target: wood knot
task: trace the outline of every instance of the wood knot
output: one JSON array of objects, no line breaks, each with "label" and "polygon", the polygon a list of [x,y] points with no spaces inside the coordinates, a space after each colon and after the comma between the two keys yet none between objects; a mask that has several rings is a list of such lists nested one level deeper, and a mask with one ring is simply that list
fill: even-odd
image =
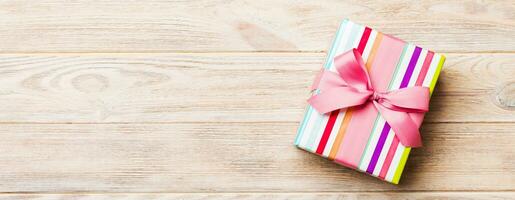
[{"label": "wood knot", "polygon": [[72,81],[73,86],[78,90],[85,93],[90,93],[101,92],[105,90],[108,86],[108,79],[105,77],[101,75],[95,74],[84,74],[73,78]]},{"label": "wood knot", "polygon": [[494,99],[495,97],[495,104],[499,107],[506,110],[515,110],[515,82],[511,82],[498,87],[498,88],[495,92]]}]

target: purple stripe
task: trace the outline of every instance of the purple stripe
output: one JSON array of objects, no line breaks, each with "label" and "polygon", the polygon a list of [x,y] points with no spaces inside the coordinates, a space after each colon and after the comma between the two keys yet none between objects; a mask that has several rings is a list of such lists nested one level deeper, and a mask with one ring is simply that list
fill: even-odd
[{"label": "purple stripe", "polygon": [[367,169],[367,172],[371,174],[372,174],[374,169],[376,165],[380,154],[386,140],[390,127],[388,123],[385,123],[385,125],[382,130],[381,134],[376,147],[373,154],[372,158]]},{"label": "purple stripe", "polygon": [[[379,139],[368,167],[367,170],[368,173],[372,174],[382,150],[388,134],[391,128],[389,124],[387,123],[386,122],[383,128]],[[413,53],[401,83],[400,88],[404,88],[408,85],[419,57],[422,49],[420,47],[416,47]]]},{"label": "purple stripe", "polygon": [[421,48],[420,47],[416,47],[410,61],[406,72],[401,83],[400,88],[404,88],[408,86],[410,79],[412,75],[417,62],[421,52]]}]

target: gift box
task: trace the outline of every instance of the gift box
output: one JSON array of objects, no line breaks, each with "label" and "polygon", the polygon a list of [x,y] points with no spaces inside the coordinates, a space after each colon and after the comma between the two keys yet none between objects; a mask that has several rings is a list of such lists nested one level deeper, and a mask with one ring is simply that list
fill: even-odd
[{"label": "gift box", "polygon": [[[393,132],[391,125],[395,119],[374,107],[378,102],[370,103],[374,99],[380,99],[375,92],[369,92],[367,97],[370,104],[350,107],[335,110],[324,114],[315,109],[312,105],[308,105],[303,119],[298,129],[295,145],[300,148],[327,158],[337,163],[369,174],[391,183],[398,184],[411,148],[401,141],[409,141],[397,133],[405,131],[402,123],[395,123],[397,132]],[[434,52],[409,43],[345,19],[340,25],[329,52],[323,70],[336,74],[340,72],[347,73],[345,67],[339,71],[335,63],[339,55],[353,53],[357,60],[362,60],[367,75],[370,82],[369,86],[379,91],[393,91],[414,88],[428,88],[427,102],[432,93],[445,59],[443,55]],[[413,119],[417,132],[423,118],[423,114],[415,113],[408,113]],[[312,96],[323,94],[323,89],[312,90]],[[352,95],[343,96],[342,101],[357,98]],[[315,81],[315,89],[320,83],[321,79],[318,75]],[[406,114],[398,110],[391,106],[391,110],[396,110],[397,114]],[[346,79],[352,79],[355,74],[351,72]],[[405,103],[418,103],[416,98]],[[334,104],[338,104],[339,100],[335,100]],[[412,117],[416,115],[422,117]]]}]

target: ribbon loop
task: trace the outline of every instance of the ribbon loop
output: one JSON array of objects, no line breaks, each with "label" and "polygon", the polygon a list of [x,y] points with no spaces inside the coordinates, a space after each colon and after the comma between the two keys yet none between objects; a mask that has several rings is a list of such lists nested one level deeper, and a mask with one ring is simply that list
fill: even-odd
[{"label": "ribbon loop", "polygon": [[348,85],[360,91],[371,90],[372,88],[370,79],[364,63],[360,53],[355,49],[352,50],[335,57],[334,61],[334,65],[335,65],[340,77],[348,83]]},{"label": "ribbon loop", "polygon": [[404,146],[413,147],[417,147],[421,146],[421,140],[419,130],[420,124],[413,120],[422,118],[417,115],[428,111],[429,97],[429,88],[416,86],[385,92],[376,91],[372,88],[370,79],[363,60],[360,53],[354,49],[334,58],[334,63],[338,73],[331,72],[326,70],[322,71],[317,77],[311,90],[318,89],[322,92],[313,96],[308,101],[317,111],[324,114],[336,110],[344,108],[353,107],[369,103],[373,103],[374,106],[392,128],[399,140]]}]

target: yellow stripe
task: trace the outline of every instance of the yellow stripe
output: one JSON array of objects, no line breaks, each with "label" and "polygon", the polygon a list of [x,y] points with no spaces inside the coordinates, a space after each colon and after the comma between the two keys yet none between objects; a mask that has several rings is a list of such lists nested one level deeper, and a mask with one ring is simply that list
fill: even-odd
[{"label": "yellow stripe", "polygon": [[[399,181],[403,171],[408,157],[411,149],[412,148],[406,147],[401,157],[401,159],[397,168],[395,174],[391,183],[398,184]],[[440,60],[432,80],[430,84],[430,89],[431,95],[433,91],[439,76],[444,62],[446,58],[442,55],[440,55]]]},{"label": "yellow stripe", "polygon": [[392,183],[397,184],[398,184],[399,181],[403,171],[408,157],[411,149],[410,147],[406,147],[403,152],[399,165],[392,180]]},{"label": "yellow stripe", "polygon": [[435,72],[434,78],[433,79],[430,85],[430,91],[431,95],[434,89],[438,78],[441,71],[441,69],[445,60],[446,60],[446,57],[442,55],[441,56],[440,61]]}]

